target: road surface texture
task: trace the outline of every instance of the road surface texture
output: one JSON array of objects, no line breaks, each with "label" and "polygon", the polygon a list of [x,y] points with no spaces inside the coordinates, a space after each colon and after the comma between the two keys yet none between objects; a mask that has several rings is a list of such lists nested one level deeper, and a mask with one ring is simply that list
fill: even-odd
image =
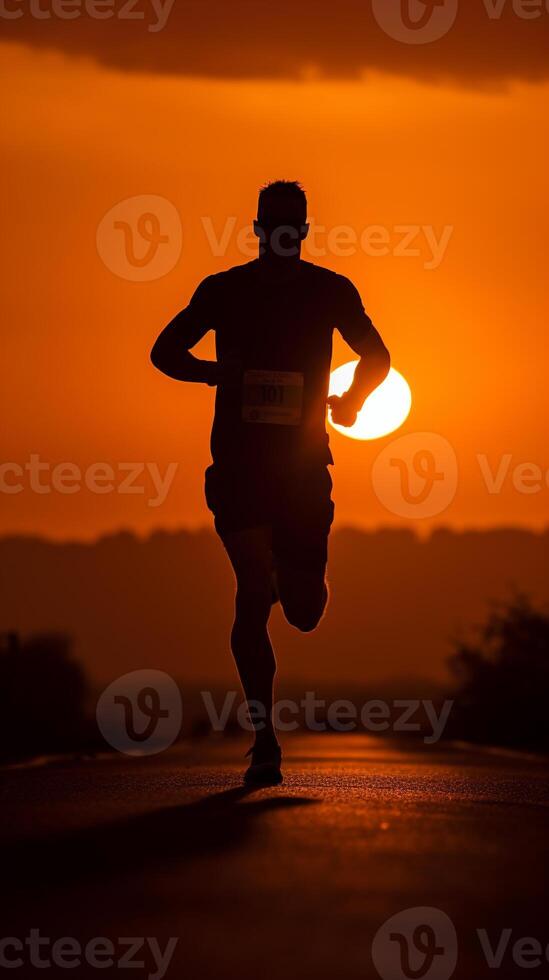
[{"label": "road surface texture", "polygon": [[[123,977],[125,967],[134,978],[166,976],[175,980],[231,980],[243,977],[271,980],[345,980],[420,978],[444,980],[451,974],[464,980],[547,977],[549,932],[547,869],[549,779],[542,759],[419,744],[410,746],[362,735],[309,735],[287,739],[284,786],[249,792],[239,785],[246,744],[234,739],[198,741],[143,760],[117,755],[92,760],[14,767],[2,771],[2,879],[5,896],[1,935],[22,942],[1,949],[16,965],[1,972],[14,977]],[[53,965],[41,968],[31,961],[31,929],[40,931],[39,957]],[[157,968],[158,948],[163,954],[171,936],[178,940],[170,962]],[[132,937],[146,940],[130,957],[141,966],[122,962]],[[101,937],[109,942],[86,956],[86,944]],[[66,936],[71,942],[52,958],[52,944]],[[499,958],[500,967],[489,966],[489,957]],[[392,926],[384,922],[405,910]],[[440,912],[407,912],[422,907]]]}]

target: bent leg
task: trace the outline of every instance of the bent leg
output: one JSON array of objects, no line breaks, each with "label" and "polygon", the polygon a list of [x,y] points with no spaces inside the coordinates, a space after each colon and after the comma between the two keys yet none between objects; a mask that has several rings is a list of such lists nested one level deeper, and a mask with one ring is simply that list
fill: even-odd
[{"label": "bent leg", "polygon": [[326,466],[314,467],[310,466],[288,481],[273,527],[273,548],[280,601],[288,622],[302,632],[311,632],[317,627],[322,617],[328,601],[328,590],[325,579],[328,556],[328,540],[334,514],[334,507],[331,499],[332,481]]},{"label": "bent leg", "polygon": [[222,539],[235,573],[237,587],[235,603],[235,619],[231,635],[231,646],[246,698],[253,714],[253,703],[260,704],[263,721],[260,717],[255,723],[257,736],[274,737],[272,725],[273,685],[276,668],[276,663],[267,628],[272,599],[272,567],[271,536],[269,527],[258,527],[224,534]]},{"label": "bent leg", "polygon": [[304,569],[296,568],[282,562],[277,565],[277,576],[280,599],[283,610],[287,620],[290,624],[302,632],[311,632],[318,626],[326,607],[328,599],[328,590],[325,578],[325,565],[323,564],[317,569]]}]

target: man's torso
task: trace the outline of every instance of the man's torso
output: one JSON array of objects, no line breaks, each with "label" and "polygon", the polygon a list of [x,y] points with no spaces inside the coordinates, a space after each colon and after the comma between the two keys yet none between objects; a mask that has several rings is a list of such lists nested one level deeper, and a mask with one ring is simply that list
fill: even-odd
[{"label": "man's torso", "polygon": [[227,271],[211,278],[209,287],[218,362],[222,365],[232,360],[241,363],[244,383],[238,387],[218,386],[212,437],[212,454],[215,462],[227,463],[280,464],[286,459],[313,459],[324,464],[332,462],[325,422],[332,348],[332,335],[337,319],[344,279],[331,271],[301,261],[296,278],[282,283],[269,281],[262,274],[257,261]]}]

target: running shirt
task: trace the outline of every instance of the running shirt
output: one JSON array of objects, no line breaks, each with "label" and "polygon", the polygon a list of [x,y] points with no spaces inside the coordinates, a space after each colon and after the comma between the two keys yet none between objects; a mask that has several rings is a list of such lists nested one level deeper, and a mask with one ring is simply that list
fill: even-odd
[{"label": "running shirt", "polygon": [[332,462],[326,425],[326,403],[328,395],[333,330],[337,327],[351,348],[357,350],[372,327],[357,290],[348,278],[302,260],[297,277],[290,281],[278,284],[264,280],[257,260],[206,278],[196,290],[185,316],[188,347],[192,346],[211,329],[215,331],[217,360],[222,364],[234,360],[242,364],[242,386],[235,387],[218,386],[211,442],[214,464],[280,464],[306,458],[326,464]]}]

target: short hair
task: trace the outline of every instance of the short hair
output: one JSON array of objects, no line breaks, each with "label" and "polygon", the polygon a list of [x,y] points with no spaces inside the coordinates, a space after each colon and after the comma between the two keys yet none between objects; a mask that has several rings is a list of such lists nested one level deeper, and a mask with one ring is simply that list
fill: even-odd
[{"label": "short hair", "polygon": [[277,180],[266,184],[260,189],[258,204],[258,216],[263,212],[268,211],[269,204],[277,200],[284,198],[287,200],[292,198],[297,208],[302,211],[304,218],[307,216],[307,199],[305,191],[299,181]]}]

